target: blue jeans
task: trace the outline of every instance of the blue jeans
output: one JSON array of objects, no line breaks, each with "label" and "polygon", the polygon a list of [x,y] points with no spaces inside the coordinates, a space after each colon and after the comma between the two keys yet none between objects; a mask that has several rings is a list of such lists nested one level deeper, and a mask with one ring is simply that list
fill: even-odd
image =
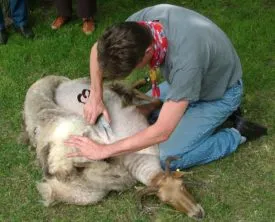
[{"label": "blue jeans", "polygon": [[4,29],[5,29],[4,19],[1,6],[0,7],[0,31]]},{"label": "blue jeans", "polygon": [[[27,23],[27,16],[28,18],[26,2],[25,0],[10,0],[10,6],[11,14],[14,24],[16,27],[20,27],[26,25]],[[4,29],[5,28],[4,19],[1,6],[0,7],[0,30]]]},{"label": "blue jeans", "polygon": [[[180,159],[171,162],[170,168],[173,170],[188,168],[194,166],[208,163],[228,155],[236,150],[241,140],[241,136],[237,131],[230,128],[225,129],[215,132],[216,128],[222,124],[240,105],[243,89],[243,85],[240,79],[235,85],[227,90],[222,98],[214,101],[199,101],[192,103],[190,103],[183,117],[180,121],[168,140],[160,144],[160,159],[162,167],[165,168],[165,161],[168,156],[176,156]],[[160,98],[163,102],[169,89],[169,84],[165,82],[159,85],[161,93]],[[146,94],[151,95],[150,91]]]}]

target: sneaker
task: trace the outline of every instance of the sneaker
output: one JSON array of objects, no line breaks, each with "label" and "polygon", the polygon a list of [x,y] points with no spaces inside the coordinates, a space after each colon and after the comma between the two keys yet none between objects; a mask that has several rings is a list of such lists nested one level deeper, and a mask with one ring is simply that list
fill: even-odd
[{"label": "sneaker", "polygon": [[91,18],[83,18],[83,22],[82,31],[87,35],[91,34],[94,30],[95,29],[94,20]]},{"label": "sneaker", "polygon": [[59,29],[59,28],[67,22],[68,22],[70,18],[61,16],[58,16],[54,21],[51,26],[52,29],[55,30]]}]

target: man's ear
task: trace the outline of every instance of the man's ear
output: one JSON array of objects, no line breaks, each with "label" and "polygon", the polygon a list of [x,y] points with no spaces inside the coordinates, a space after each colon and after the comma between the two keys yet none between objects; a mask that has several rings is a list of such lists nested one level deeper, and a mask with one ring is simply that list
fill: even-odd
[{"label": "man's ear", "polygon": [[153,52],[153,48],[151,44],[150,47],[149,45],[145,52],[146,55],[154,53]]}]

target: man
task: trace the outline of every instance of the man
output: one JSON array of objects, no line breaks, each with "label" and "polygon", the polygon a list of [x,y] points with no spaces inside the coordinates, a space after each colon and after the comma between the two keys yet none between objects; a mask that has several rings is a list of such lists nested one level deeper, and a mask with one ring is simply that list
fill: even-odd
[{"label": "man", "polygon": [[[28,17],[27,8],[25,0],[10,0],[10,4],[11,16],[13,20],[15,29],[21,33],[25,38],[33,38],[34,34],[31,28],[29,27],[28,22]],[[0,45],[2,44],[6,44],[8,40],[8,35],[6,31],[4,20],[4,18],[1,7],[0,5]]]},{"label": "man", "polygon": [[[85,137],[73,136],[68,139],[65,144],[79,148],[79,152],[68,155],[71,156],[85,156],[91,159],[102,159],[143,149],[153,144],[160,144],[160,159],[163,167],[167,156],[175,156],[179,158],[171,164],[171,169],[184,168],[207,163],[225,156],[235,151],[237,147],[248,139],[254,139],[264,134],[264,130],[260,132],[251,130],[246,126],[254,126],[242,120],[236,121],[235,128],[228,128],[214,131],[240,106],[243,88],[241,63],[238,56],[230,41],[222,30],[207,18],[191,10],[167,4],[163,4],[143,9],[129,17],[126,22],[113,26],[106,31],[96,44],[92,47],[90,64],[92,97],[90,97],[84,108],[85,118],[93,124],[101,113],[110,122],[108,111],[102,101],[102,75],[108,75],[115,78],[129,74],[132,70],[149,64],[152,73],[158,66],[166,81],[160,85],[160,99],[164,101],[157,121],[146,129],[130,137],[109,145],[99,144]],[[157,87],[154,87],[155,93],[157,93]]]}]

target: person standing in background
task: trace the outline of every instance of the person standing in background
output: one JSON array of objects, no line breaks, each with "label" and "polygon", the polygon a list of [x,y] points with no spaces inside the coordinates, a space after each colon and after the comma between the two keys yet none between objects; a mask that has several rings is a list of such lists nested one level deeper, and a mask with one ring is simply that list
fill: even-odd
[{"label": "person standing in background", "polygon": [[[94,20],[94,16],[96,12],[97,7],[96,6],[96,0],[77,0],[77,13],[80,18],[82,18],[83,24],[82,26],[82,30],[85,34],[89,35],[90,34],[94,31],[95,27]],[[51,27],[54,31],[58,29],[71,19],[72,15],[72,0],[55,0],[58,15],[57,17],[52,24]]]},{"label": "person standing in background", "polygon": [[[24,0],[10,0],[9,3],[10,3],[10,7],[11,15],[14,25],[15,29],[23,35],[23,37],[28,38],[33,38],[34,34],[32,30],[28,24],[28,19],[27,2]],[[4,18],[1,6],[0,4],[0,45],[2,44],[6,44],[8,40],[8,34],[6,30]]]}]

